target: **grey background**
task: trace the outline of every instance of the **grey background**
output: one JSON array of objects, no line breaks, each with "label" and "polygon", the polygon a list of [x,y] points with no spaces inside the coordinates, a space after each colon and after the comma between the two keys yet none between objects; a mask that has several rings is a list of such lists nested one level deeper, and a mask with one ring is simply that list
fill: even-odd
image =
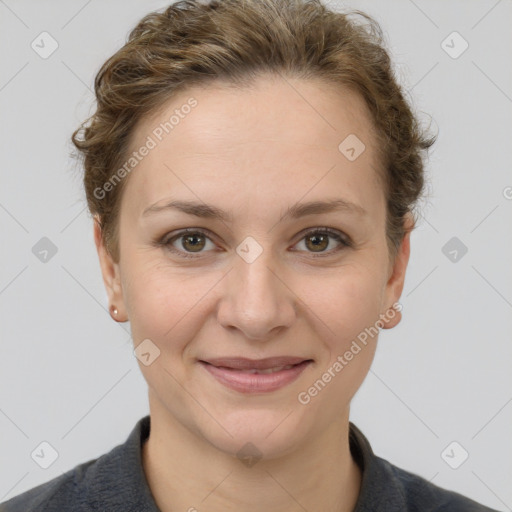
[{"label": "grey background", "polygon": [[[512,371],[512,257],[512,175],[511,170],[512,51],[510,43],[511,1],[369,1],[329,2],[334,7],[356,7],[375,17],[384,28],[401,82],[409,90],[421,120],[439,132],[439,139],[428,163],[429,196],[422,206],[423,217],[412,237],[412,253],[402,299],[404,320],[395,329],[381,332],[377,353],[371,372],[353,401],[351,419],[367,435],[376,453],[399,466],[499,510],[512,508]],[[109,315],[77,164],[70,156],[69,135],[92,111],[92,83],[99,66],[124,42],[128,32],[143,15],[168,3],[161,1],[52,1],[0,0],[0,65],[1,163],[0,215],[2,246],[0,272],[0,502],[61,474],[77,464],[95,458],[124,441],[138,419],[148,413],[147,388],[132,351],[128,324],[116,324]],[[58,451],[58,459],[46,470],[34,462],[30,455],[45,440]],[[458,469],[451,469],[440,454],[454,440],[470,454]],[[44,60],[30,46],[43,30],[49,32],[60,47]],[[469,48],[455,60],[440,45],[455,30],[469,43]],[[58,251],[43,263],[32,250],[43,236],[49,238]],[[455,236],[469,249],[454,263],[441,250]],[[447,39],[456,52],[461,41]]]}]

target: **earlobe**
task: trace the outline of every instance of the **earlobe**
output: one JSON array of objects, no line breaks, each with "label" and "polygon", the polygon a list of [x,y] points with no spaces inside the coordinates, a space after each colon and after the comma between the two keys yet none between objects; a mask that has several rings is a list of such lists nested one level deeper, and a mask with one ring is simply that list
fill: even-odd
[{"label": "earlobe", "polygon": [[386,285],[386,298],[387,310],[381,316],[384,329],[390,329],[396,326],[401,320],[402,316],[401,311],[401,307],[393,307],[398,303],[403,290],[405,279],[406,271],[410,255],[410,234],[414,226],[414,221],[409,211],[404,220],[406,231],[396,255],[390,276]]},{"label": "earlobe", "polygon": [[[94,239],[98,255],[103,281],[109,300],[109,312],[114,320],[120,322],[127,320],[125,309],[119,270],[119,265],[113,259],[111,255],[105,246],[102,234],[99,218],[95,215],[94,220]],[[112,314],[115,308],[116,314]]]}]

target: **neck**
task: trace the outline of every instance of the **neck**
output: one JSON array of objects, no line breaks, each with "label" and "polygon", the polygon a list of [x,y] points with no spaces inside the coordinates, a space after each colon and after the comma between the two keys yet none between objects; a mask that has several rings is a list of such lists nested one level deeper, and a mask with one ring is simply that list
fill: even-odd
[{"label": "neck", "polygon": [[350,454],[348,415],[348,410],[339,421],[332,423],[328,430],[302,444],[299,448],[284,456],[268,460],[264,458],[251,465],[219,450],[202,437],[191,432],[169,415],[151,416],[151,427],[149,439],[142,446],[142,461],[146,478],[157,505],[162,512],[173,512],[177,510],[196,512],[206,509],[211,512],[240,509],[249,512],[279,510],[284,512],[302,510],[323,510],[327,512],[353,512],[361,484],[361,471]]}]

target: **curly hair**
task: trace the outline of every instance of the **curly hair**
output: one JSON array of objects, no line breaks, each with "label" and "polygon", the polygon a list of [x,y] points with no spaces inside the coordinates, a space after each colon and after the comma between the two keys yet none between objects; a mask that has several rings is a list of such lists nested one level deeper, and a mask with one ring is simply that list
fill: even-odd
[{"label": "curly hair", "polygon": [[386,201],[386,234],[390,251],[394,257],[406,232],[404,217],[410,211],[417,221],[414,208],[425,187],[423,153],[437,140],[423,132],[395,77],[380,25],[367,14],[357,10],[344,13],[331,11],[318,0],[182,0],[142,18],[130,33],[126,43],[104,63],[95,78],[96,111],[72,134],[72,142],[79,151],[85,172],[83,180],[89,211],[99,220],[104,244],[116,262],[119,258],[118,235],[118,217],[122,192],[128,177],[106,191],[105,186],[129,156],[131,137],[138,122],[155,111],[178,92],[192,86],[222,80],[242,89],[261,74],[266,72],[305,79],[319,79],[327,84],[351,89],[363,98],[371,115],[379,153],[380,170]]}]

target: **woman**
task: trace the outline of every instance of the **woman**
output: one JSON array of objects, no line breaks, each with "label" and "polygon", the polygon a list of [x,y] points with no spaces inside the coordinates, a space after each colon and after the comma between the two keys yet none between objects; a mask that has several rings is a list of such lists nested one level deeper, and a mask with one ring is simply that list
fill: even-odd
[{"label": "woman", "polygon": [[423,189],[423,154],[435,141],[422,133],[395,79],[375,21],[361,13],[371,30],[317,2],[270,0],[205,2],[178,2],[162,13],[149,14],[134,29],[127,44],[105,63],[96,78],[97,111],[72,137],[84,160],[84,183],[103,277],[115,322],[130,321],[135,352],[149,388],[150,415],[141,419],[123,445],[1,505],[1,511],[168,511],[273,510],[384,511],[405,510],[482,511],[492,510],[456,493],[441,488],[374,455],[366,437],[349,419],[350,401],[363,382],[373,361],[379,329],[392,329],[401,320],[400,304],[415,218],[412,210]]}]

